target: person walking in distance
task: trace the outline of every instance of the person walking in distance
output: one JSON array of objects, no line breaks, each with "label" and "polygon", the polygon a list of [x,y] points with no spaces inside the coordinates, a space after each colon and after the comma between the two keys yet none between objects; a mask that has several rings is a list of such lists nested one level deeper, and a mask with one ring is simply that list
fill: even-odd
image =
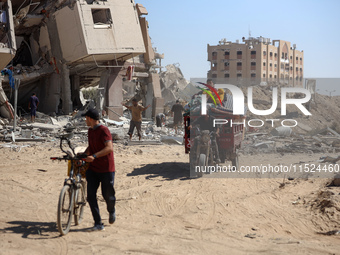
[{"label": "person walking in distance", "polygon": [[97,198],[97,191],[101,183],[101,191],[105,201],[107,210],[109,214],[109,223],[112,224],[116,221],[115,206],[116,201],[114,185],[115,171],[112,136],[109,130],[106,126],[100,124],[98,111],[94,109],[89,109],[86,113],[81,116],[86,116],[86,123],[89,128],[88,131],[88,146],[85,152],[88,155],[85,161],[90,163],[88,170],[86,171],[87,189],[87,200],[90,206],[94,222],[94,227],[89,230],[96,231],[104,230],[104,226],[100,214]]},{"label": "person walking in distance", "polygon": [[30,111],[31,118],[31,122],[35,122],[36,115],[36,111],[39,104],[39,100],[35,93],[33,93],[29,100],[28,108]]},{"label": "person walking in distance", "polygon": [[131,110],[132,116],[132,118],[130,122],[130,127],[128,133],[131,141],[133,133],[134,131],[135,126],[136,128],[139,139],[140,141],[142,136],[141,133],[142,114],[143,110],[144,111],[151,106],[149,105],[145,107],[144,107],[138,104],[138,102],[136,98],[132,99],[132,106],[127,106],[127,105],[123,103],[121,104],[130,110]]},{"label": "person walking in distance", "polygon": [[182,113],[184,110],[183,106],[181,105],[179,100],[176,100],[176,103],[172,106],[171,110],[171,114],[174,118],[174,120],[173,122],[176,134],[177,134],[178,125],[179,125],[183,122],[183,118]]}]

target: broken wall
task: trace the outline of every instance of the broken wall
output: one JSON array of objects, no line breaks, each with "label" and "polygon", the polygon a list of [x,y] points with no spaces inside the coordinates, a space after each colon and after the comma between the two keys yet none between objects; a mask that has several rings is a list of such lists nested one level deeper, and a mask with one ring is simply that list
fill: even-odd
[{"label": "broken wall", "polygon": [[187,86],[189,82],[185,79],[179,67],[177,67],[174,65],[167,65],[166,67],[166,71],[165,71],[160,74],[161,94],[165,101],[165,104],[170,103],[175,101],[180,98],[178,92],[185,89]]},{"label": "broken wall", "polygon": [[106,2],[98,2],[98,4],[88,4],[84,2],[77,1],[74,6],[67,6],[57,11],[54,15],[57,25],[63,57],[67,62],[73,62],[78,60],[85,61],[106,61],[118,58],[119,60],[123,60],[131,58],[133,53],[135,55],[145,53],[145,49],[141,30],[136,11],[135,11],[133,2],[128,0],[113,0]]}]

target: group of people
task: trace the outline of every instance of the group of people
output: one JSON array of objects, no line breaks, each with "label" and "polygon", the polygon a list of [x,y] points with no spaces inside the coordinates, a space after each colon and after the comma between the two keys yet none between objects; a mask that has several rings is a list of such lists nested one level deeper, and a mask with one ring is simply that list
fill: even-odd
[{"label": "group of people", "polygon": [[[128,134],[131,141],[132,137],[135,127],[140,141],[142,137],[141,127],[142,121],[142,112],[149,108],[151,106],[149,105],[145,107],[144,107],[138,104],[138,102],[136,98],[132,99],[132,105],[130,106],[124,103],[121,104],[131,111],[132,119],[131,117],[130,126],[128,133]],[[176,102],[172,107],[171,110],[171,115],[174,119],[173,124],[176,134],[178,133],[178,126],[183,122],[183,118],[182,114],[184,110],[184,108],[178,99]],[[157,127],[161,127],[163,122],[165,121],[165,115],[164,113],[160,113],[156,115],[156,123]]]},{"label": "group of people", "polygon": [[[104,230],[104,225],[100,213],[97,198],[97,193],[100,183],[101,185],[101,191],[105,201],[107,210],[109,214],[109,223],[112,224],[116,221],[115,206],[116,201],[114,185],[115,171],[112,136],[108,128],[100,123],[99,118],[99,112],[95,109],[90,109],[84,114],[86,123],[89,128],[88,131],[88,146],[85,152],[88,155],[85,161],[90,163],[89,167],[86,173],[87,187],[87,200],[90,206],[94,222],[94,226],[89,231],[99,231]],[[142,136],[141,131],[142,112],[149,108],[150,105],[144,107],[138,104],[137,100],[133,98],[131,107],[123,103],[121,104],[131,110],[132,117],[128,134],[131,140],[134,129],[135,127],[137,130],[137,134],[140,141]],[[176,129],[182,120],[182,112],[184,108],[177,99],[176,103],[171,110],[174,116],[174,125]]]},{"label": "group of people", "polygon": [[[115,174],[115,166],[113,150],[113,143],[111,134],[108,128],[100,123],[100,117],[98,111],[95,109],[90,109],[81,116],[84,116],[88,128],[88,146],[85,152],[87,155],[85,161],[90,163],[86,173],[87,187],[87,200],[90,206],[94,222],[94,226],[89,231],[99,231],[104,230],[104,225],[100,213],[97,198],[97,192],[100,185],[102,194],[106,203],[106,208],[109,215],[109,224],[113,224],[116,220],[115,205],[116,201],[114,184]],[[128,134],[131,140],[134,129],[136,127],[139,140],[142,138],[141,131],[142,112],[149,108],[151,106],[149,105],[145,107],[139,105],[137,100],[133,98],[131,107],[123,103],[121,104],[131,110],[132,114],[132,118]],[[174,118],[174,126],[176,130],[182,121],[182,113],[184,110],[178,99],[171,109],[172,115]],[[32,99],[30,101],[30,107],[34,112],[40,101],[32,95]],[[203,126],[208,123],[206,117],[199,122]]]}]

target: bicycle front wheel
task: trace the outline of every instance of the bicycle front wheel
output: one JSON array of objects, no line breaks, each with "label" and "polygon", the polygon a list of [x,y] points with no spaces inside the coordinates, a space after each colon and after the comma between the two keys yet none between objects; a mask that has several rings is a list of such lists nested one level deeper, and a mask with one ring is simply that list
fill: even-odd
[{"label": "bicycle front wheel", "polygon": [[74,217],[75,225],[79,225],[82,222],[83,218],[84,208],[86,204],[85,191],[85,182],[82,182],[77,184],[77,188],[75,196],[74,213]]},{"label": "bicycle front wheel", "polygon": [[74,191],[72,186],[67,184],[62,189],[59,198],[58,206],[57,219],[57,223],[58,229],[61,235],[65,235],[69,232],[71,224],[72,218],[71,218],[73,210],[73,193]]}]

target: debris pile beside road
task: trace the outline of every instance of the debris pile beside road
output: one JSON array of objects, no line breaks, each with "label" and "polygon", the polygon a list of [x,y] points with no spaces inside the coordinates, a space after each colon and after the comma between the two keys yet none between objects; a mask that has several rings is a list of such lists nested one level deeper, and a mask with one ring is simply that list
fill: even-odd
[{"label": "debris pile beside road", "polygon": [[335,153],[340,152],[340,135],[335,131],[330,128],[324,128],[324,129],[308,134],[297,134],[290,130],[290,132],[279,134],[281,133],[276,133],[277,129],[273,129],[274,131],[268,133],[264,132],[252,133],[247,133],[243,142],[240,152],[247,154],[270,153]]},{"label": "debris pile beside road", "polygon": [[[245,123],[246,124],[244,138],[240,153],[245,154],[272,153],[336,153],[340,151],[340,123],[337,116],[340,111],[340,97],[337,96],[331,97],[316,94],[315,99],[310,108],[311,116],[305,116],[299,113],[293,108],[288,112],[289,118],[294,119],[297,124],[295,127],[280,126],[279,124],[283,117],[278,109],[272,114],[265,118],[278,120],[272,123],[267,123],[263,120],[267,125],[255,128],[250,126],[248,121],[259,117],[248,111]],[[21,118],[18,122],[16,130],[13,130],[13,123],[8,121],[8,119],[0,119],[0,140],[7,142],[21,141],[22,142],[36,142],[55,141],[56,136],[66,129],[72,130],[75,138],[86,142],[87,138],[87,126],[81,116],[82,111],[78,111],[71,115],[65,115],[53,117],[37,112],[36,123],[30,123],[27,118]],[[153,142],[159,142],[171,144],[183,144],[183,130],[180,130],[178,134],[175,134],[175,129],[171,128],[172,118],[168,116],[165,124],[161,127],[157,127],[154,120],[143,120],[142,124],[143,138],[140,143]],[[126,115],[118,121],[112,120],[105,116],[101,118],[101,122],[109,127],[113,137],[116,142],[122,142],[128,145],[128,137],[127,133],[129,128],[130,116]],[[184,83],[174,82],[181,78],[181,74],[180,69],[173,65],[169,65],[167,71],[161,75],[163,89],[167,89],[177,92],[186,88]],[[269,87],[255,86],[253,90],[254,107],[257,109],[266,109],[270,107],[267,102],[271,102],[271,95]],[[174,96],[171,100],[180,95],[173,92]],[[134,141],[138,137],[133,137]],[[297,107],[288,105],[290,107]]]},{"label": "debris pile beside road", "polygon": [[[63,132],[73,133],[73,138],[85,142],[87,141],[87,132],[88,128],[83,118],[80,118],[81,114],[79,112],[73,116],[65,115],[55,117],[51,117],[42,113],[37,112],[36,122],[30,123],[28,119],[22,118],[19,120],[15,131],[13,128],[13,123],[11,123],[6,119],[0,119],[0,124],[1,128],[0,135],[0,141],[9,142],[55,142],[58,135]],[[157,127],[154,121],[142,121],[143,140],[139,143],[148,143],[153,142],[173,144],[182,144],[183,140],[183,131],[179,131],[176,135],[174,129],[165,126],[161,127]],[[99,121],[108,127],[112,135],[113,141],[128,144],[129,119],[121,116],[121,121],[110,120],[108,117],[104,117]],[[134,142],[137,138],[133,137]]]}]

